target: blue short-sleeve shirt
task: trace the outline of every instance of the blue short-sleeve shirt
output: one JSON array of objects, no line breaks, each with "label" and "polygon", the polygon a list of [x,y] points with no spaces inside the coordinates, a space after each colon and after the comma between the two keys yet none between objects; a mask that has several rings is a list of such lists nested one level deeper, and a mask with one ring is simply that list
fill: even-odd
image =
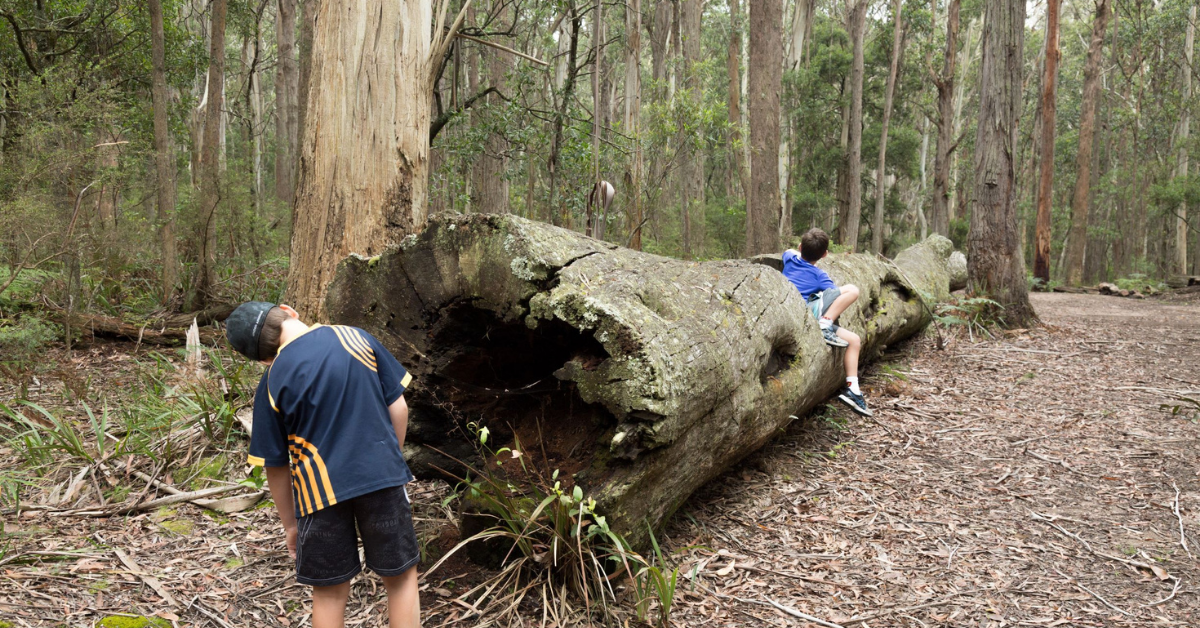
[{"label": "blue short-sleeve shirt", "polygon": [[806,301],[811,294],[838,287],[825,271],[803,259],[797,251],[790,249],[784,252],[782,256],[783,262],[783,274],[798,290]]},{"label": "blue short-sleeve shirt", "polygon": [[249,464],[271,467],[290,466],[297,517],[364,494],[410,482],[413,477],[403,457],[387,407],[400,398],[412,377],[375,337],[356,327],[318,325],[283,346],[260,382],[255,396]]}]

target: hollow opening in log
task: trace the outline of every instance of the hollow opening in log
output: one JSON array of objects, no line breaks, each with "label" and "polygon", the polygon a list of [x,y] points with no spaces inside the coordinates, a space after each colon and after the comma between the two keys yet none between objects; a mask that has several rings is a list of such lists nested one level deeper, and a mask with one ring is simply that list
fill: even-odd
[{"label": "hollow opening in log", "polygon": [[760,382],[765,385],[770,378],[776,377],[782,372],[792,366],[795,358],[795,350],[779,346],[775,346],[767,357],[760,374]]},{"label": "hollow opening in log", "polygon": [[490,436],[487,445],[493,449],[520,444],[547,474],[556,469],[566,476],[581,471],[618,421],[604,406],[583,402],[574,382],[561,380],[554,374],[571,361],[585,370],[593,370],[610,357],[591,331],[580,331],[559,320],[540,321],[537,329],[529,329],[522,320],[504,321],[491,312],[462,302],[443,311],[440,321],[433,327],[431,346],[439,349],[428,357],[435,366],[430,378],[437,408],[446,414],[447,421],[461,429],[472,421],[487,426]]}]

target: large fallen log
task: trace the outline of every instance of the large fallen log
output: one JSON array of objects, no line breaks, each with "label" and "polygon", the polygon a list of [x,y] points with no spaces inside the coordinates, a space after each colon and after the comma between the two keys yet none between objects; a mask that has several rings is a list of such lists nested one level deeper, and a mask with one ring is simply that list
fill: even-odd
[{"label": "large fallen log", "polygon": [[65,309],[48,308],[51,318],[60,324],[69,323],[72,328],[98,336],[124,339],[159,345],[176,345],[185,343],[187,331],[194,320],[199,325],[202,343],[209,344],[223,337],[223,333],[208,326],[215,322],[223,322],[235,308],[231,305],[220,305],[191,313],[159,316],[140,323],[127,321],[116,317],[84,312],[74,312],[69,315]]},{"label": "large fallen log", "polygon": [[[414,374],[407,456],[418,475],[453,465],[432,448],[457,456],[469,455],[465,423],[487,424],[497,447],[517,440],[545,470],[559,469],[597,499],[612,526],[637,546],[647,540],[647,523],[657,528],[693,491],[774,437],[791,419],[829,398],[843,382],[842,352],[827,347],[795,288],[777,270],[746,260],[688,262],[632,251],[551,226],[510,216],[474,215],[434,219],[426,230],[376,258],[351,257],[342,264],[327,295],[327,310],[334,322],[360,326],[378,337]],[[860,286],[861,298],[843,317],[842,324],[864,336],[864,360],[922,329],[931,318],[918,293],[933,301],[948,297],[950,241],[936,236],[901,253],[893,263],[863,255],[833,255],[821,263],[838,283]]]}]

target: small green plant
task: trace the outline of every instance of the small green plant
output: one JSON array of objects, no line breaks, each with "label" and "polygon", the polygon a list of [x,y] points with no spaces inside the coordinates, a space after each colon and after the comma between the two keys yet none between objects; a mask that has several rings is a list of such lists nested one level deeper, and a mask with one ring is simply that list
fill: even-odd
[{"label": "small green plant", "polygon": [[26,407],[41,415],[49,425],[29,418],[20,410],[0,404],[0,413],[24,428],[17,446],[24,445],[27,460],[39,466],[48,460],[46,454],[56,450],[64,452],[89,464],[95,462],[95,457],[88,451],[83,433],[69,420],[58,417],[41,406],[27,401],[22,401],[17,404]]},{"label": "small green plant", "polygon": [[1004,307],[992,299],[981,297],[968,297],[944,303],[938,305],[934,313],[935,321],[944,326],[965,326],[969,331],[974,330],[990,335],[987,328],[995,326]]},{"label": "small green plant", "polygon": [[1168,289],[1167,285],[1142,273],[1132,273],[1128,277],[1118,278],[1114,282],[1120,289],[1125,290],[1149,292],[1156,292]]},{"label": "small green plant", "polygon": [[652,601],[657,601],[659,610],[659,626],[666,627],[670,625],[670,618],[678,581],[679,567],[667,568],[667,562],[653,532],[647,524],[653,555],[649,562],[638,555],[635,560],[642,564],[633,578],[633,585],[637,600],[635,604],[636,613],[639,620],[646,621],[649,615],[649,606]]},{"label": "small green plant", "polygon": [[[553,591],[567,590],[581,598],[589,609],[595,610],[595,602],[605,611],[616,597],[611,581],[622,573],[634,579],[636,568],[651,564],[633,551],[623,537],[611,529],[604,516],[596,512],[597,502],[579,486],[565,486],[557,469],[544,478],[528,463],[517,439],[512,446],[492,450],[486,446],[491,434],[487,428],[473,423],[467,426],[475,432],[477,445],[484,460],[479,469],[471,468],[471,477],[461,481],[463,507],[492,522],[489,527],[463,540],[441,557],[429,571],[434,571],[455,552],[472,543],[484,543],[499,548],[503,555],[499,573],[487,590],[500,590],[521,580],[540,579]],[[520,464],[506,476],[502,475],[503,463],[516,460]],[[485,601],[483,595],[475,604]]]}]

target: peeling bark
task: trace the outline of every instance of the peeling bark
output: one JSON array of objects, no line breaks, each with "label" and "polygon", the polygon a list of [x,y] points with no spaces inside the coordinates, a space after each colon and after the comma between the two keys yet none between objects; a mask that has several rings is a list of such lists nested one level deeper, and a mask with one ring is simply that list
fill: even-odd
[{"label": "peeling bark", "polygon": [[[325,302],[332,321],[363,327],[382,341],[417,379],[407,395],[411,410],[406,455],[418,476],[456,468],[446,454],[465,459],[473,453],[464,426],[471,420],[488,425],[497,446],[520,442],[546,474],[555,469],[596,497],[614,528],[639,546],[647,540],[645,521],[657,528],[696,489],[770,440],[791,418],[826,400],[842,383],[841,353],[828,348],[796,289],[772,267],[746,260],[693,263],[638,252],[516,216],[470,215],[434,218],[426,230],[375,258],[351,257],[341,264]],[[948,296],[950,241],[936,236],[899,254],[894,265],[866,255],[836,255],[821,263],[837,282],[859,285],[863,295],[841,320],[864,337],[864,359],[921,330],[930,318],[917,293],[938,299]]]}]

